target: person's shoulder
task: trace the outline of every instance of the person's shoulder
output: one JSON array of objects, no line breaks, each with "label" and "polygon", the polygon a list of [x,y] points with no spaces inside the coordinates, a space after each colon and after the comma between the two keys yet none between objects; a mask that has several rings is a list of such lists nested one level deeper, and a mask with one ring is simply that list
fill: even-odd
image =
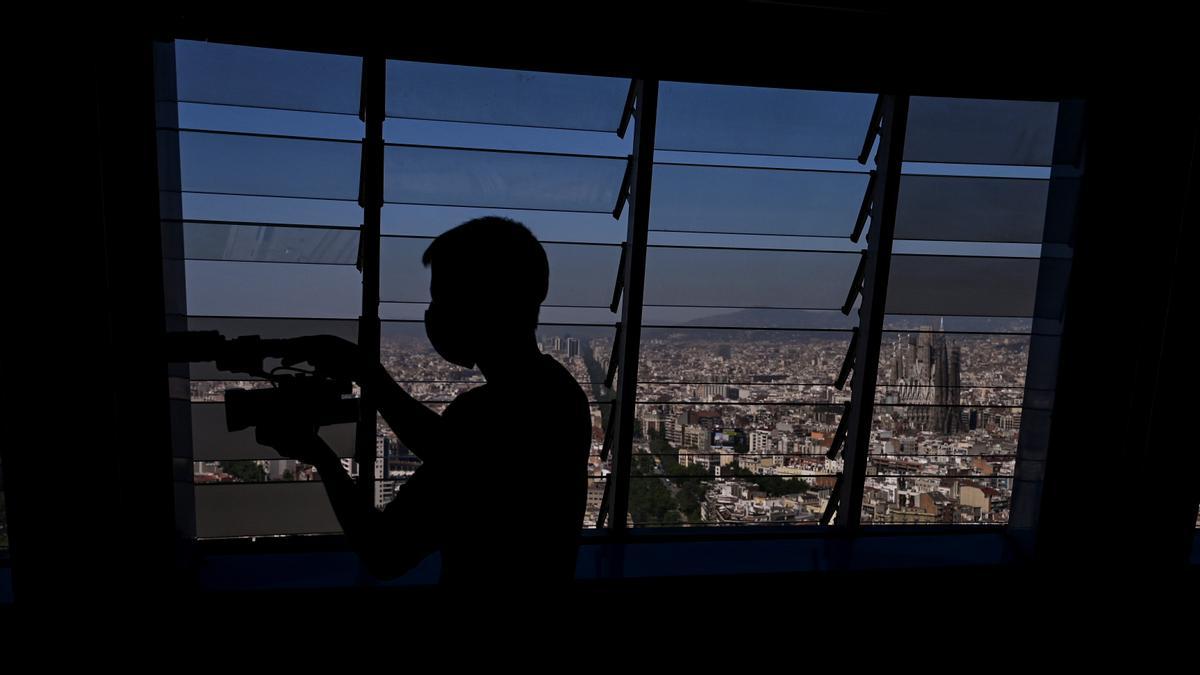
[{"label": "person's shoulder", "polygon": [[450,414],[452,415],[473,409],[477,407],[487,405],[490,390],[485,382],[457,395],[448,405],[443,414]]},{"label": "person's shoulder", "polygon": [[546,374],[546,378],[555,393],[564,397],[568,400],[575,399],[581,399],[586,402],[586,394],[576,379],[566,367],[556,359],[548,354],[542,354],[542,364]]}]

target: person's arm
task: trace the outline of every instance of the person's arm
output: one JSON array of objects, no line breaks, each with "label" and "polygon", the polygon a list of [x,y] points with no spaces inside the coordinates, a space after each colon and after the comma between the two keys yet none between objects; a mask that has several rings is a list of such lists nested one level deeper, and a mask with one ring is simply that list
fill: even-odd
[{"label": "person's arm", "polygon": [[367,359],[365,354],[353,342],[331,335],[316,335],[289,339],[289,352],[282,365],[289,366],[301,361],[306,361],[318,369],[334,376],[352,380],[371,389],[374,406],[403,444],[425,462],[432,458],[444,434],[441,416],[411,396],[395,381],[380,363]]},{"label": "person's arm", "polygon": [[370,573],[380,579],[390,579],[401,575],[413,568],[440,545],[437,527],[427,506],[433,496],[429,487],[428,470],[422,465],[398,492],[396,497],[382,513],[365,499],[362,491],[346,472],[335,452],[316,434],[282,436],[270,438],[281,454],[312,464],[319,472],[329,500],[350,546],[359,556]]},{"label": "person's arm", "polygon": [[376,363],[366,368],[360,383],[370,387],[377,410],[402,443],[424,462],[433,459],[439,446],[445,439],[445,425],[441,416],[410,395],[395,381],[381,364]]}]

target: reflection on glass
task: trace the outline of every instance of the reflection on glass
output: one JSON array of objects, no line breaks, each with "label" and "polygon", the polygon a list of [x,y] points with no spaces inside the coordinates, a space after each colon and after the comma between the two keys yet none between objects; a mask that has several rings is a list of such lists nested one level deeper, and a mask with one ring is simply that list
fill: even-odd
[{"label": "reflection on glass", "polygon": [[1058,103],[1052,102],[912,97],[910,101],[904,151],[904,161],[1009,165],[1049,165],[1052,159],[1054,136],[1056,130]]},{"label": "reflection on glass", "polygon": [[384,196],[387,203],[465,207],[479,207],[611,213],[615,207],[627,164],[625,158],[434,148],[414,146],[388,146],[385,150],[385,175]]},{"label": "reflection on glass", "polygon": [[359,110],[362,61],[359,57],[184,40],[175,40],[174,45],[178,101],[357,115]]},{"label": "reflection on glass", "polygon": [[840,158],[858,157],[877,97],[869,94],[663,82],[660,87],[656,145],[658,149],[725,153]]},{"label": "reflection on glass", "polygon": [[[180,157],[181,187],[184,192],[271,197],[341,200],[356,200],[358,196],[358,176],[361,159],[359,143],[200,132],[177,132]],[[162,131],[161,137],[176,133]]]},{"label": "reflection on glass", "polygon": [[627,79],[405,61],[387,61],[386,112],[387,116],[428,120],[600,131],[615,131],[619,125],[629,87]]}]

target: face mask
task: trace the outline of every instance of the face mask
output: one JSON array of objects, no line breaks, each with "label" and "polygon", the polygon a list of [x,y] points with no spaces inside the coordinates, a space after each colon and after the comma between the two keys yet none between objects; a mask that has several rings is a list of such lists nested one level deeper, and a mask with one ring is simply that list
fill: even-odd
[{"label": "face mask", "polygon": [[447,315],[435,304],[431,304],[425,312],[425,329],[431,344],[440,356],[449,362],[467,369],[475,368],[475,360],[468,352],[467,343],[472,337],[470,328],[460,321],[456,321]]}]

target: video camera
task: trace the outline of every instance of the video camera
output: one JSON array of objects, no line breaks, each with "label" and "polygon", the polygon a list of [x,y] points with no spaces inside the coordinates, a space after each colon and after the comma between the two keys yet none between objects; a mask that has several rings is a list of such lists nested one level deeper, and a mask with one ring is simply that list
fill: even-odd
[{"label": "video camera", "polygon": [[232,432],[258,425],[268,420],[281,418],[285,411],[289,418],[307,420],[318,426],[356,422],[359,417],[358,399],[346,398],[352,391],[352,382],[348,379],[334,377],[316,370],[306,370],[283,366],[267,369],[266,360],[271,359],[305,360],[305,355],[296,352],[295,341],[284,339],[264,339],[256,335],[228,339],[216,331],[168,332],[167,339],[168,360],[178,362],[215,362],[216,369],[263,378],[272,384],[272,388],[258,389],[228,388],[225,392],[226,426]]}]

